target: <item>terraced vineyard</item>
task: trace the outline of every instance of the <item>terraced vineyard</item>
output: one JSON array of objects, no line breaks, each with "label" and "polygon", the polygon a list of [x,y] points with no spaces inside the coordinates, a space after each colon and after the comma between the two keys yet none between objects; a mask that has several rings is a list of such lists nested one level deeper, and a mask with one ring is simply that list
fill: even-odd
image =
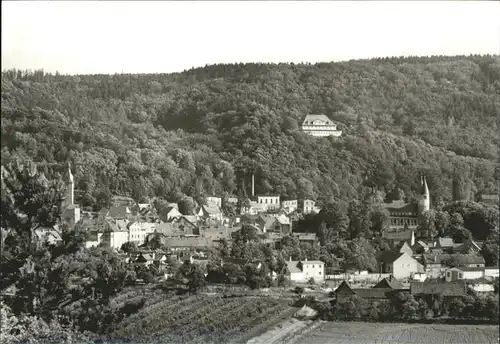
[{"label": "terraced vineyard", "polygon": [[112,335],[114,344],[119,340],[148,343],[237,343],[249,332],[277,317],[282,313],[291,310],[287,300],[279,300],[269,297],[243,297],[225,298],[219,295],[180,295],[157,299],[153,303],[149,302],[138,312],[130,316],[120,323]]},{"label": "terraced vineyard", "polygon": [[293,344],[394,344],[442,344],[446,343],[461,344],[487,344],[499,342],[499,327],[490,325],[460,325],[428,324],[395,324],[373,323],[351,322],[326,322],[310,332],[293,341]]}]

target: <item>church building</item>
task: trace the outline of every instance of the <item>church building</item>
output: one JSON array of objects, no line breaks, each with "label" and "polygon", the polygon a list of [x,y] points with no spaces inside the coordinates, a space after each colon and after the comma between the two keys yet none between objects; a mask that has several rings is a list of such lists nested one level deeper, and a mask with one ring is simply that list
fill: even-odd
[{"label": "church building", "polygon": [[419,216],[424,213],[430,210],[430,195],[428,186],[425,178],[422,174],[421,179],[421,190],[418,202],[412,203],[406,203],[400,200],[385,204],[385,208],[389,211],[390,216],[389,231],[414,230],[419,226]]}]

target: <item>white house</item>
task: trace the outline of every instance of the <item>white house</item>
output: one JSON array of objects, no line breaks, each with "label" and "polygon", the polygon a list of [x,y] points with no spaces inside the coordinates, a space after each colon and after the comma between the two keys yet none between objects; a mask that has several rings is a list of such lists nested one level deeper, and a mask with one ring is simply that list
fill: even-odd
[{"label": "white house", "polygon": [[253,201],[250,201],[250,207],[242,207],[241,210],[240,214],[242,215],[246,214],[249,215],[256,215],[267,211],[267,207],[265,204],[261,204],[257,202]]},{"label": "white house", "polygon": [[298,207],[298,201],[296,200],[288,200],[282,202],[282,208],[288,213],[294,212]]},{"label": "white house", "polygon": [[326,116],[324,115],[307,115],[304,120],[302,124],[302,131],[307,134],[317,137],[321,137],[332,136],[337,137],[341,136],[342,132],[341,130],[337,130],[337,125]]},{"label": "white house", "polygon": [[478,293],[489,293],[494,292],[494,285],[490,283],[478,282],[477,283],[473,283],[468,285],[468,287]]},{"label": "white house", "polygon": [[131,222],[128,226],[128,231],[129,237],[128,241],[134,242],[138,245],[144,244],[147,236],[155,231],[156,227],[156,223],[135,222]]},{"label": "white house", "polygon": [[168,207],[166,211],[166,219],[164,219],[168,222],[173,220],[179,218],[184,215],[178,211],[180,210],[174,207]]},{"label": "white house", "polygon": [[196,214],[199,218],[204,219],[211,219],[221,221],[223,220],[223,216],[222,212],[221,207],[213,203],[210,203],[206,205],[203,205],[198,209]]},{"label": "white house", "polygon": [[102,234],[101,238],[101,242],[105,243],[110,247],[114,249],[120,249],[123,244],[129,241],[128,238],[129,236],[127,231],[118,230],[116,231],[109,231]]},{"label": "white house", "polygon": [[450,282],[458,280],[467,280],[478,279],[484,277],[484,267],[455,267],[446,270],[445,275],[446,282]]},{"label": "white house", "polygon": [[215,205],[219,207],[222,207],[222,199],[220,197],[216,197],[208,196],[210,197],[206,197],[206,201],[208,205],[212,204]]},{"label": "white house", "polygon": [[307,199],[304,199],[302,203],[302,213],[305,214],[309,214],[314,212],[317,213],[321,210],[319,208],[315,206],[315,201]]},{"label": "white house", "polygon": [[402,252],[384,251],[377,255],[377,259],[381,267],[382,273],[390,273],[397,279],[407,279],[412,277],[417,273],[424,273],[424,268],[422,264],[421,264],[406,252]]},{"label": "white house", "polygon": [[499,267],[485,267],[484,270],[484,277],[497,278],[499,277]]},{"label": "white house", "polygon": [[302,261],[294,261],[290,260],[286,262],[287,274],[291,281],[298,282],[305,282],[312,278],[317,282],[320,281],[320,282],[324,281],[325,277],[325,263],[321,261],[317,260],[309,261],[306,259]]},{"label": "white house", "polygon": [[279,209],[280,207],[280,196],[268,195],[260,195],[262,196],[257,196],[257,203],[265,205],[267,209]]}]

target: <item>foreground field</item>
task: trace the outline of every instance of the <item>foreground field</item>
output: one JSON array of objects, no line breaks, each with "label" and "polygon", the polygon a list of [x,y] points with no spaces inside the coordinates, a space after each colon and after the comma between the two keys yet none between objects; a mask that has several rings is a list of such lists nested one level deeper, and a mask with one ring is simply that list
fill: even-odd
[{"label": "foreground field", "polygon": [[162,297],[158,296],[154,297],[138,312],[130,316],[120,323],[112,335],[114,344],[120,340],[147,343],[234,343],[245,342],[248,333],[257,333],[265,331],[265,327],[260,331],[261,326],[267,327],[268,323],[280,317],[281,313],[289,313],[291,309],[287,301],[279,300],[269,297],[233,297],[228,298],[218,295],[185,295],[179,296]]},{"label": "foreground field", "polygon": [[326,322],[300,337],[293,340],[293,344],[397,344],[442,344],[446,343],[455,344],[486,344],[499,342],[499,327],[488,325],[470,325],[414,324],[395,324],[373,323],[351,322]]}]

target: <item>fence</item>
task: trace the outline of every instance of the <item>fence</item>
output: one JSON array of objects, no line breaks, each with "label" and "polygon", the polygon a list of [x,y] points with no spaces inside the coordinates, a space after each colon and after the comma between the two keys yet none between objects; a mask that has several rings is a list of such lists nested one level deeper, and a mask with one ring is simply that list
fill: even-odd
[{"label": "fence", "polygon": [[328,280],[343,280],[355,282],[371,282],[375,283],[378,282],[384,278],[387,278],[392,275],[389,273],[373,273],[357,274],[353,274],[346,273],[342,274],[325,275],[325,279]]}]

